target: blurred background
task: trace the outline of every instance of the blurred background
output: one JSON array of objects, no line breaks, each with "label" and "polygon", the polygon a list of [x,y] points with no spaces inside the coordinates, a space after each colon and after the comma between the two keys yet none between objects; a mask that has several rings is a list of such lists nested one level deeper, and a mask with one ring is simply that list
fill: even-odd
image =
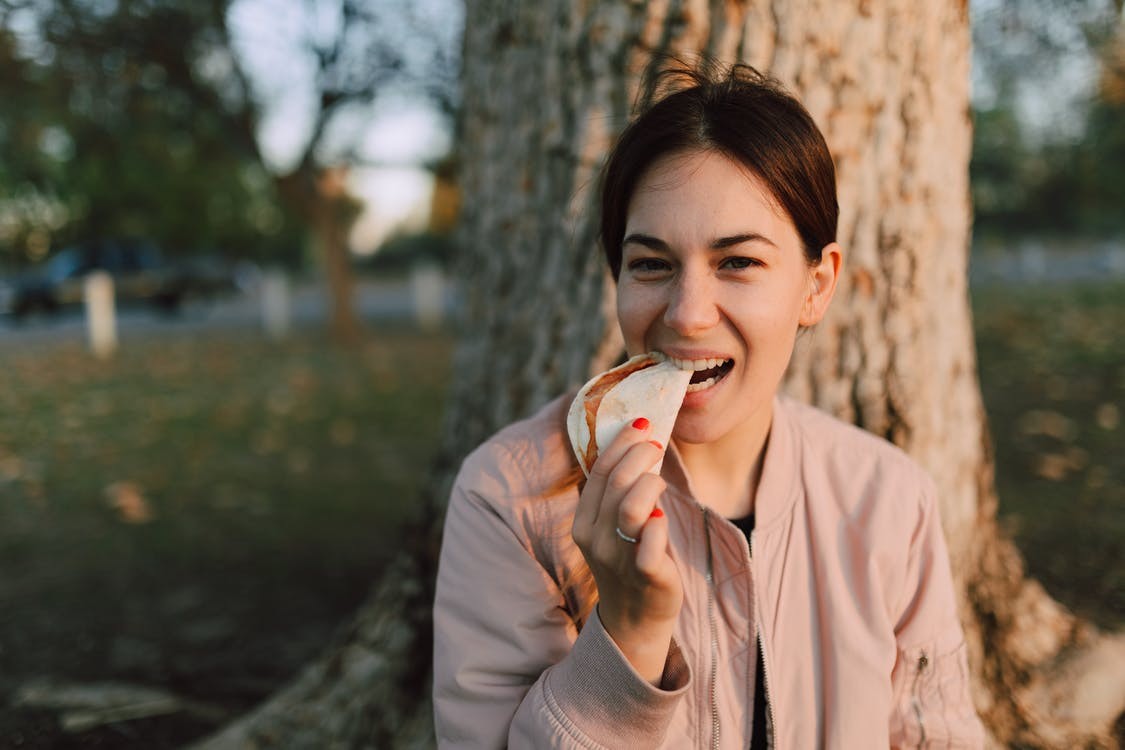
[{"label": "blurred background", "polygon": [[[425,481],[440,424],[458,305],[449,277],[456,215],[458,74],[462,8],[456,0],[0,0],[0,747],[177,747],[257,703],[323,649],[378,577]],[[970,276],[982,387],[994,437],[1001,518],[1025,554],[1030,570],[1060,601],[1105,627],[1125,625],[1125,425],[1125,27],[1121,0],[973,0],[973,243]],[[112,286],[113,309],[97,305],[90,273]]]}]

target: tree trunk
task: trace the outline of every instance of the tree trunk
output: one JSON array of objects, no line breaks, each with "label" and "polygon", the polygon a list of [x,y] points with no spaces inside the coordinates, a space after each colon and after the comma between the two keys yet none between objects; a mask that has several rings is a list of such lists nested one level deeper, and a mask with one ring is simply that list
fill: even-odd
[{"label": "tree trunk", "polygon": [[[656,51],[745,61],[778,77],[803,100],[823,129],[837,162],[846,271],[829,319],[800,339],[786,387],[792,393],[898,443],[929,469],[936,481],[972,658],[974,696],[995,744],[1029,747],[1114,747],[1113,726],[1125,706],[1125,637],[1102,635],[1051,600],[1037,583],[1024,578],[1021,557],[998,530],[990,443],[978,386],[967,292],[969,115],[968,110],[969,29],[964,1],[852,0],[665,2],[524,2],[469,1],[465,45],[462,190],[465,200],[461,232],[467,313],[458,348],[441,461],[428,503],[430,523],[364,609],[350,637],[231,736],[258,740],[248,746],[323,747],[409,746],[428,743],[428,702],[417,681],[429,670],[429,604],[443,498],[460,457],[495,430],[604,367],[621,352],[612,317],[613,296],[596,249],[596,181],[606,148],[627,119],[640,71]],[[292,734],[297,716],[327,727],[320,735]],[[230,741],[204,744],[209,748],[245,746]]]},{"label": "tree trunk", "polygon": [[324,169],[305,163],[289,174],[276,178],[278,191],[288,209],[299,215],[310,229],[317,256],[324,274],[330,307],[329,314],[329,332],[335,342],[348,346],[356,344],[362,336],[362,328],[354,307],[354,282],[347,245],[348,234],[358,213],[359,205],[347,192],[345,182],[347,172],[344,168]]}]

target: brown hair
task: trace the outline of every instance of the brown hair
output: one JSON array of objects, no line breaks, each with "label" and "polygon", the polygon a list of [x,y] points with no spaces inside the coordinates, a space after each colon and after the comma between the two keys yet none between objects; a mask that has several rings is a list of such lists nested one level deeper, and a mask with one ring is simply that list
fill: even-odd
[{"label": "brown hair", "polygon": [[627,215],[631,197],[642,175],[658,158],[678,152],[715,151],[746,167],[763,182],[796,227],[810,265],[820,261],[822,249],[835,240],[838,217],[834,164],[823,136],[807,110],[775,80],[742,63],[726,67],[708,59],[693,67],[681,61],[658,58],[648,68],[638,105],[639,115],[627,126],[609,155],[602,179],[600,240],[614,278],[619,277]]}]

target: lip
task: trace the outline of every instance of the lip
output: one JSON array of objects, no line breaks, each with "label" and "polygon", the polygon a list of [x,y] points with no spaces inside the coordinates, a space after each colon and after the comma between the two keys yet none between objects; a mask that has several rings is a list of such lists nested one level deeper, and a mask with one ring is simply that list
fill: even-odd
[{"label": "lip", "polygon": [[732,355],[718,350],[696,349],[691,349],[671,347],[671,348],[654,347],[649,351],[656,351],[673,358],[684,360],[715,359],[715,358],[728,359],[736,359]]}]

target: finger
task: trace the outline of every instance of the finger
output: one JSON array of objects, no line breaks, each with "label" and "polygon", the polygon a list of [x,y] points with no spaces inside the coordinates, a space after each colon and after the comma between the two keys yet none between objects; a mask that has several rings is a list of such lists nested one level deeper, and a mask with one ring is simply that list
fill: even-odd
[{"label": "finger", "polygon": [[[586,489],[594,506],[583,509],[589,514],[583,516],[583,521],[592,525],[597,523],[597,519],[605,505],[603,500],[614,472],[620,463],[633,447],[647,440],[651,427],[647,418],[638,417],[629,426],[625,427],[605,449],[599,453],[586,482]],[[614,494],[618,496],[633,483],[622,475],[616,479]]]},{"label": "finger", "polygon": [[639,418],[621,431],[612,443],[600,452],[592,467],[579,499],[572,524],[572,535],[580,547],[588,541],[601,507],[602,499],[610,475],[620,459],[631,446],[646,438],[651,426],[647,418]]},{"label": "finger", "polygon": [[598,450],[594,465],[589,470],[589,478],[586,485],[593,485],[599,496],[610,474],[626,452],[634,445],[644,440],[649,440],[648,434],[651,430],[651,424],[646,417],[637,417],[634,421],[617,435],[609,445],[604,445]]},{"label": "finger", "polygon": [[[642,478],[649,477],[659,480],[659,475],[650,470],[662,459],[663,447],[657,443],[647,441],[633,444],[620,459],[608,478],[602,495],[595,526],[599,526],[603,523],[615,525],[620,524],[619,511],[620,505]],[[637,529],[652,509],[658,491],[652,498],[649,505],[644,508],[636,524],[630,524],[630,528]]]},{"label": "finger", "polygon": [[621,529],[623,533],[635,538],[640,537],[644,526],[657,504],[657,500],[666,488],[666,482],[660,477],[650,473],[642,473],[634,482],[631,488],[622,498],[616,509],[615,526]]},{"label": "finger", "polygon": [[654,508],[645,522],[640,533],[640,540],[637,545],[635,560],[635,565],[639,573],[650,581],[658,580],[662,577],[668,554],[668,520],[661,509]]},{"label": "finger", "polygon": [[600,516],[598,522],[592,530],[590,548],[593,557],[605,565],[616,569],[620,575],[629,575],[636,569],[633,560],[635,553],[635,545],[617,534],[618,527],[624,535],[638,539],[640,530],[667,484],[663,479],[650,473],[643,473],[622,499],[628,509],[643,508],[638,512],[630,511],[626,520],[618,519],[618,506],[614,505],[613,514],[607,512]]}]

